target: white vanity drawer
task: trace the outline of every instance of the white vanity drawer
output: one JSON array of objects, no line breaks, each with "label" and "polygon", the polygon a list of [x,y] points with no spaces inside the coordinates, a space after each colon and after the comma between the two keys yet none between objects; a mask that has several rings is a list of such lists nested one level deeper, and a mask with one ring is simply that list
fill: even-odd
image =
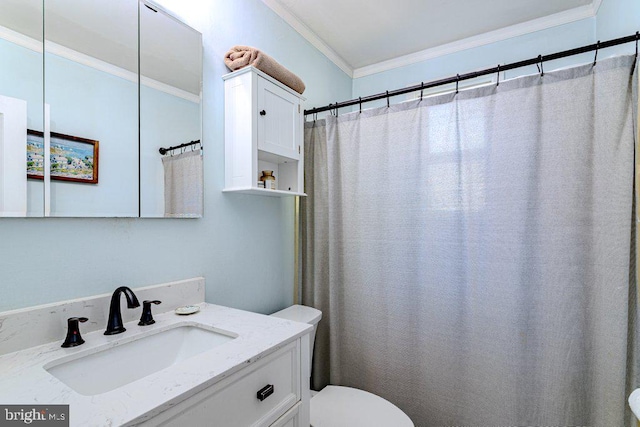
[{"label": "white vanity drawer", "polygon": [[[300,399],[299,361],[300,357],[299,339],[271,355],[250,365],[226,379],[182,402],[144,423],[144,426],[184,427],[189,426],[233,427],[265,427],[270,425],[295,405]],[[258,399],[257,393],[269,385],[273,387],[272,392],[262,401]]]}]

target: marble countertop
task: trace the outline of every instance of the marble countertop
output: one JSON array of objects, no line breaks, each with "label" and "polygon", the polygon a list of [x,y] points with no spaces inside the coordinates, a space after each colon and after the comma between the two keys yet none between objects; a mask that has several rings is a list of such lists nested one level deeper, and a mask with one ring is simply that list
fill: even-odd
[{"label": "marble countertop", "polygon": [[[127,331],[119,335],[104,336],[102,330],[83,334],[85,344],[72,348],[60,348],[64,336],[57,342],[45,344],[0,356],[0,403],[25,405],[70,404],[70,426],[116,426],[143,421],[188,398],[246,366],[281,348],[312,330],[309,325],[240,310],[200,302],[201,311],[190,316],[180,316],[170,312],[154,315],[156,323],[149,326],[137,326],[137,320],[125,324]],[[43,366],[71,355],[89,355],[182,323],[200,324],[237,334],[237,338],[172,366],[111,391],[93,396],[87,396],[77,393],[46,371]]]}]

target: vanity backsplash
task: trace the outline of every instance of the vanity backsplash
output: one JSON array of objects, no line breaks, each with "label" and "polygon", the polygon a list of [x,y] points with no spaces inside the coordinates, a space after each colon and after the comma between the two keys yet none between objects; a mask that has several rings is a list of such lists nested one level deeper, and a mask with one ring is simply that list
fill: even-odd
[{"label": "vanity backsplash", "polygon": [[[82,333],[88,333],[106,328],[112,292],[103,294],[9,311],[0,312],[0,355],[6,354],[49,342],[60,341],[64,339],[67,328],[67,318],[72,317],[85,317],[89,320],[81,326]],[[142,300],[159,300],[163,303],[154,306],[153,312],[158,314],[174,310],[180,306],[204,302],[205,294],[205,279],[200,277],[144,287],[132,288],[142,305]],[[127,309],[123,298],[122,305],[122,318],[125,323],[140,318],[142,308],[132,309]]]}]

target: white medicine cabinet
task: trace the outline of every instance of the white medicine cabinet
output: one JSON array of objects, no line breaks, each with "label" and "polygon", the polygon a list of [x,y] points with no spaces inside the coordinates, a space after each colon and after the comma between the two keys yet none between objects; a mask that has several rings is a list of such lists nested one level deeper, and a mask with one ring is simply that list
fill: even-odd
[{"label": "white medicine cabinet", "polygon": [[[278,197],[285,196],[305,196],[303,180],[304,173],[303,130],[303,98],[296,92],[254,67],[247,67],[223,76],[225,91],[225,187],[223,191]],[[276,179],[276,190],[258,187],[262,171],[272,171]]]},{"label": "white medicine cabinet", "polygon": [[[198,141],[188,147],[194,150],[201,147],[202,35],[151,0],[81,0],[0,0],[0,217],[176,217],[176,204],[181,218],[199,217],[203,214],[186,203],[169,203],[173,209],[168,212],[166,200],[176,200],[178,180],[169,175],[165,183],[164,158],[159,149]],[[202,198],[202,180],[198,177],[183,184],[194,190],[189,193]]]}]

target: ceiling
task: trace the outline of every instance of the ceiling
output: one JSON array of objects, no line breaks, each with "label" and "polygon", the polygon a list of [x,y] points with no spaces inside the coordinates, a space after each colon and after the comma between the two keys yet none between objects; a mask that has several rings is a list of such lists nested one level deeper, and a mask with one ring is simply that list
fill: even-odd
[{"label": "ceiling", "polygon": [[381,0],[322,0],[262,0],[344,70],[354,78],[437,56],[562,24],[596,15],[600,0]]}]

